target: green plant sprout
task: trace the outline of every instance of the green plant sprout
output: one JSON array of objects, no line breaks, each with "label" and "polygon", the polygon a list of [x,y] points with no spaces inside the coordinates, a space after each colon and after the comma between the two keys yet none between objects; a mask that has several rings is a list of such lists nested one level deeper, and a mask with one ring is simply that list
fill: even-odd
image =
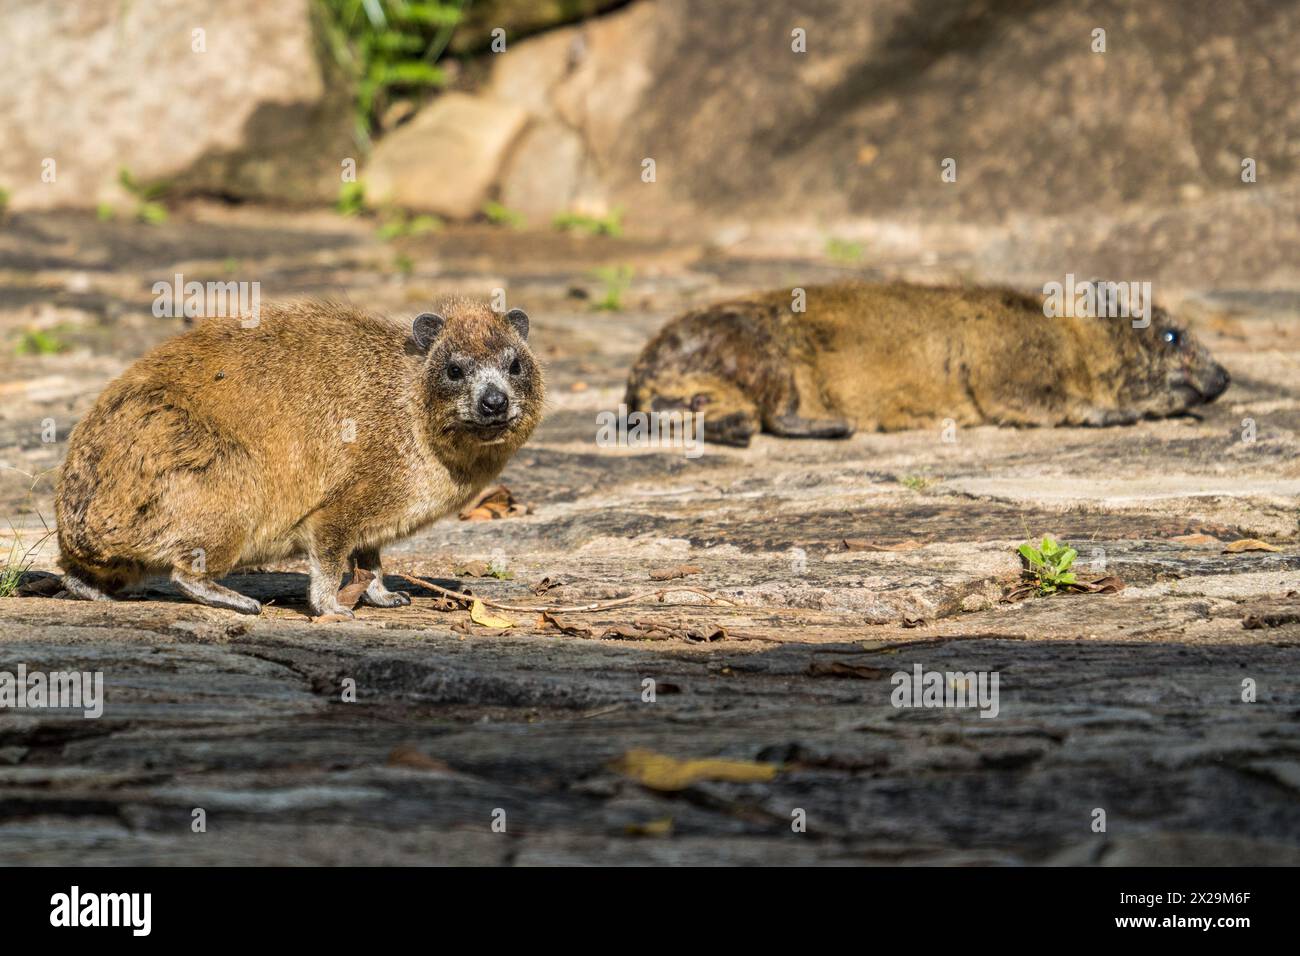
[{"label": "green plant sprout", "polygon": [[1030,543],[1020,544],[1018,551],[1026,565],[1022,572],[1026,580],[1035,583],[1041,596],[1055,593],[1059,588],[1076,583],[1076,576],[1070,569],[1077,555],[1077,551],[1067,545],[1059,544],[1049,535],[1044,535],[1040,547],[1036,548]]},{"label": "green plant sprout", "polygon": [[161,201],[170,188],[170,183],[162,182],[145,185],[137,181],[125,167],[119,169],[118,178],[119,184],[137,200],[135,215],[139,221],[153,225],[161,224],[167,220],[168,214],[166,208]]},{"label": "green plant sprout", "polygon": [[380,225],[377,234],[383,241],[391,241],[396,239],[427,234],[442,229],[445,224],[438,217],[426,214],[409,216],[404,212],[398,211],[388,213]]},{"label": "green plant sprout", "polygon": [[594,275],[604,283],[604,295],[592,305],[594,309],[600,311],[622,311],[622,295],[630,285],[634,273],[633,268],[625,264],[613,267],[601,267],[594,270]]},{"label": "green plant sprout", "polygon": [[323,0],[329,19],[328,41],[335,59],[353,75],[355,92],[354,117],[358,139],[366,145],[388,103],[446,84],[446,74],[435,64],[450,41],[454,29],[461,20],[465,0]]},{"label": "green plant sprout", "polygon": [[599,217],[575,212],[560,213],[553,218],[552,225],[557,231],[571,231],[591,235],[604,235],[612,237],[620,236],[622,232],[623,207],[615,207],[604,216]]},{"label": "green plant sprout", "polygon": [[67,350],[68,346],[57,330],[28,329],[22,333],[17,344],[16,350],[19,355],[50,355],[62,353]]},{"label": "green plant sprout", "polygon": [[335,205],[336,211],[341,215],[349,217],[359,215],[366,210],[364,182],[358,181],[352,182],[344,182],[340,185],[340,189]]},{"label": "green plant sprout", "polygon": [[826,244],[826,254],[832,259],[838,262],[849,263],[855,263],[863,259],[864,249],[862,243],[831,237]]},{"label": "green plant sprout", "polygon": [[517,229],[523,227],[526,223],[525,217],[520,213],[509,208],[497,201],[491,200],[484,204],[483,213],[490,223]]},{"label": "green plant sprout", "polygon": [[27,493],[26,505],[31,512],[37,515],[43,527],[43,532],[29,545],[24,545],[24,532],[16,527],[11,519],[8,523],[13,539],[7,553],[0,560],[0,598],[11,597],[16,594],[24,576],[30,570],[41,547],[56,532],[39,512],[31,505],[36,484],[42,476],[19,472],[32,480]]}]

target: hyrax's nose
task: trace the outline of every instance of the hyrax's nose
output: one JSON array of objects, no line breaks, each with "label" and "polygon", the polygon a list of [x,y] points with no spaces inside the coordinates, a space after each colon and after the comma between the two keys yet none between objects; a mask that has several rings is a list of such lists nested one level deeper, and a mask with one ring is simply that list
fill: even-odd
[{"label": "hyrax's nose", "polygon": [[508,406],[508,397],[505,392],[495,386],[488,386],[480,395],[478,401],[479,411],[485,418],[492,419],[504,417]]},{"label": "hyrax's nose", "polygon": [[1205,401],[1213,401],[1227,389],[1231,382],[1230,376],[1226,369],[1216,363],[1207,377],[1203,394]]}]

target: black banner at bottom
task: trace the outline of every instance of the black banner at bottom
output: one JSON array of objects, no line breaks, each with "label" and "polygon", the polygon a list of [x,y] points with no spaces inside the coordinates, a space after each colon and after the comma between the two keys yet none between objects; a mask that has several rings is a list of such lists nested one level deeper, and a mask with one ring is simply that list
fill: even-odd
[{"label": "black banner at bottom", "polygon": [[789,869],[583,869],[579,870],[403,869],[161,869],[0,869],[7,942],[48,934],[123,940],[276,941],[339,943],[355,937],[370,942],[428,931],[450,941],[469,931],[497,943],[515,936],[522,942],[612,942],[683,931],[688,922],[701,937],[721,936],[729,943],[771,945],[781,932],[869,932],[872,944],[893,938],[942,942],[941,936],[976,928],[1009,939],[1088,940],[1098,937],[1177,940],[1181,945],[1195,937],[1226,945],[1264,930],[1269,937],[1287,928],[1295,874],[1288,869]]}]

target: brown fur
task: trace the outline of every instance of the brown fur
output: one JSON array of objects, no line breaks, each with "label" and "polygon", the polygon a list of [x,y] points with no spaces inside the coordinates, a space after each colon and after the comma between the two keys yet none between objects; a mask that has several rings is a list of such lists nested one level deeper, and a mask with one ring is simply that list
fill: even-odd
[{"label": "brown fur", "polygon": [[[706,439],[744,446],[758,429],[789,437],[844,437],[855,429],[888,431],[924,427],[947,418],[960,425],[1110,425],[1175,414],[1214,398],[1229,384],[1226,371],[1160,308],[1153,309],[1149,328],[1137,329],[1125,318],[1046,318],[1041,299],[1004,288],[933,287],[896,283],[849,283],[807,288],[806,311],[792,311],[792,290],[775,291],[715,305],[674,318],[645,346],[629,377],[626,402],[631,410],[651,411],[684,408],[703,411]],[[1173,345],[1164,340],[1166,331],[1178,339]]]},{"label": "brown fur", "polygon": [[[306,554],[312,561],[312,608],[317,614],[342,612],[333,596],[349,560],[378,573],[378,549],[459,508],[492,479],[537,425],[544,398],[542,375],[522,336],[506,320],[479,304],[455,300],[444,307],[445,324],[424,353],[407,327],[335,304],[308,303],[264,309],[258,326],[244,329],[238,319],[211,319],[155,348],[110,384],[72,434],[56,497],[58,536],[69,591],[94,598],[150,573],[169,572],[186,593],[208,603],[254,612],[257,603],[211,583],[237,567]],[[506,375],[520,416],[499,434],[463,422],[464,388],[446,379],[445,366],[451,356],[487,366],[518,355],[522,374]],[[407,603],[379,584],[368,593],[372,604]]]}]

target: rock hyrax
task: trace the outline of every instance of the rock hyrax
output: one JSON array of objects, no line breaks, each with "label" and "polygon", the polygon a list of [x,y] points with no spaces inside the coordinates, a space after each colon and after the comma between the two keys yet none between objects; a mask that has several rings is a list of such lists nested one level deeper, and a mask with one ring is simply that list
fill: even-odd
[{"label": "rock hyrax", "polygon": [[848,283],[806,288],[806,311],[795,312],[793,289],[766,293],[695,310],[670,321],[644,348],[630,373],[626,399],[629,409],[643,411],[691,410],[703,412],[705,439],[744,447],[760,429],[782,437],[845,437],[855,429],[887,431],[923,427],[948,418],[961,425],[992,424],[1027,426],[1120,424],[1177,414],[1216,398],[1229,384],[1228,374],[1189,333],[1156,306],[1147,328],[1136,328],[1125,318],[1047,318],[1040,299],[1005,288],[933,287],[896,283]]},{"label": "rock hyrax", "polygon": [[544,399],[543,374],[526,342],[529,320],[520,309],[500,316],[483,305],[457,300],[415,318],[410,328],[336,304],[307,303],[263,309],[260,324],[246,329],[238,319],[209,319],[148,353],[110,384],[72,434],[56,495],[58,538],[67,591],[80,598],[102,599],[126,583],[152,573],[169,573],[179,590],[200,603],[256,614],[260,604],[215,582],[236,567],[304,555],[311,564],[309,603],[313,613],[351,615],[336,599],[342,573],[352,564],[376,575],[362,601],[382,608],[408,604],[409,596],[383,587],[379,548],[459,509],[494,478],[539,422]]}]

